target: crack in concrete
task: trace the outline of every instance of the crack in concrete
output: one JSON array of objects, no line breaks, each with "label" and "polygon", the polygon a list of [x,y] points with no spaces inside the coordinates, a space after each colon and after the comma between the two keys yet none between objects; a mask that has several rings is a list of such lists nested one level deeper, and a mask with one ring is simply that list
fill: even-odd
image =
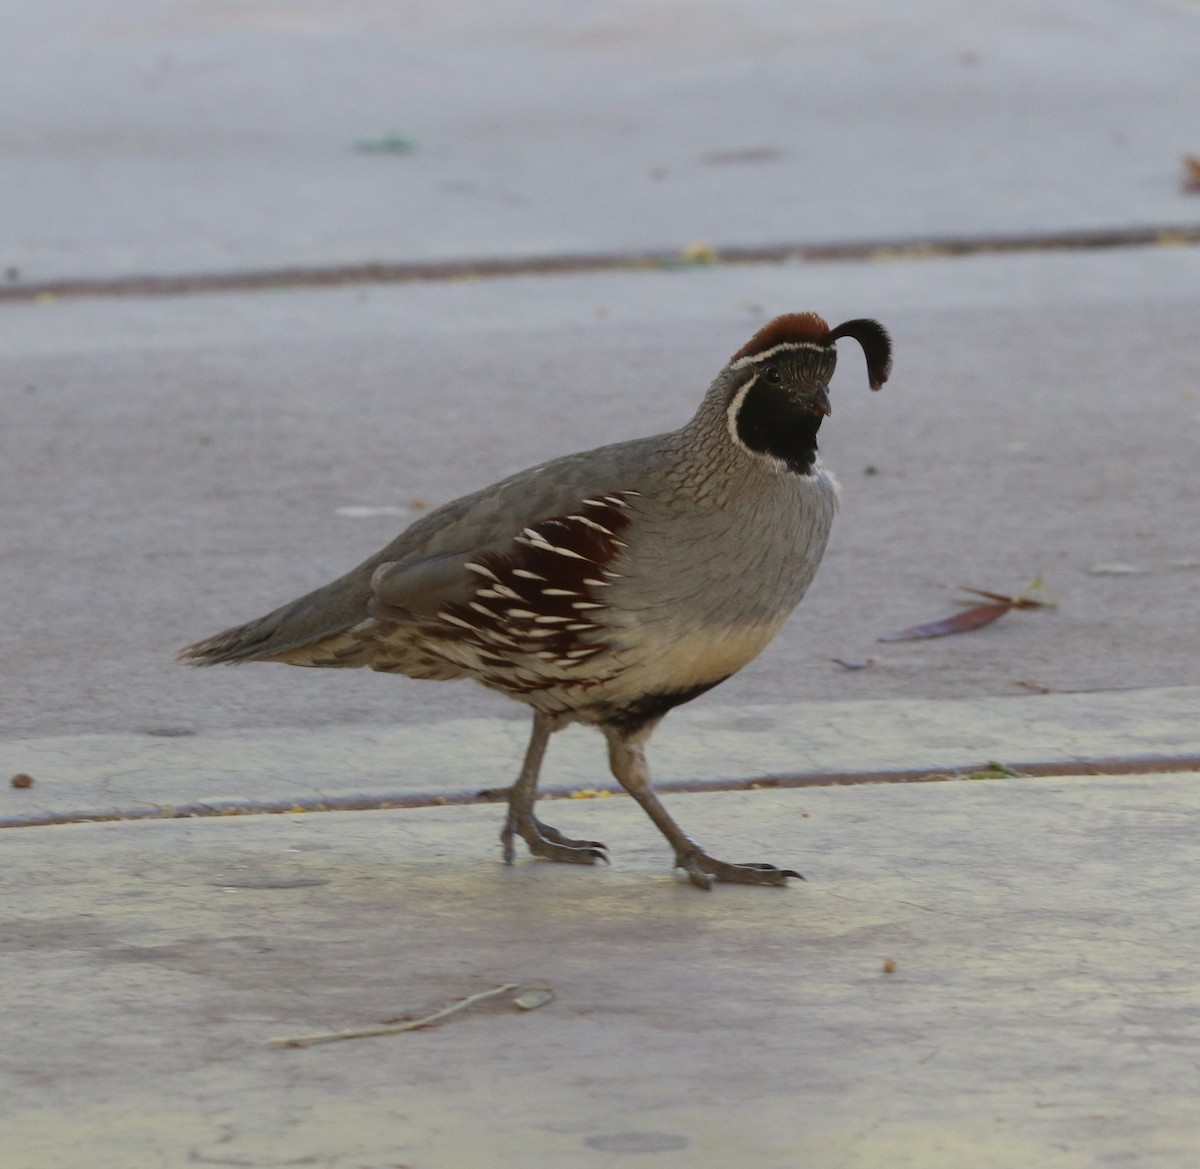
[{"label": "crack in concrete", "polygon": [[[762,790],[766,789],[960,781],[1002,782],[1006,779],[1134,775],[1200,771],[1200,755],[1163,756],[1145,755],[1088,760],[1005,763],[1003,775],[989,762],[950,767],[891,769],[849,773],[815,772],[697,781],[683,780],[655,783],[656,790],[664,794]],[[199,801],[185,804],[35,813],[0,818],[0,828],[42,827],[75,823],[322,812],[414,809],[441,806],[496,802],[505,798],[506,788],[490,789],[461,789],[435,793],[413,792],[265,801]],[[540,789],[540,799],[580,799],[580,788],[560,785]],[[585,789],[606,796],[626,795],[620,789],[602,786]]]},{"label": "crack in concrete", "polygon": [[504,257],[434,261],[406,261],[153,275],[67,278],[36,282],[13,281],[0,287],[0,301],[35,301],[39,299],[132,296],[157,296],[370,284],[432,282],[524,276],[572,275],[615,271],[664,270],[721,265],[772,265],[793,262],[817,263],[931,259],[982,254],[1200,245],[1200,224],[1138,226],[1000,235],[972,235],[833,242],[714,247],[698,260],[685,252],[659,250]]}]

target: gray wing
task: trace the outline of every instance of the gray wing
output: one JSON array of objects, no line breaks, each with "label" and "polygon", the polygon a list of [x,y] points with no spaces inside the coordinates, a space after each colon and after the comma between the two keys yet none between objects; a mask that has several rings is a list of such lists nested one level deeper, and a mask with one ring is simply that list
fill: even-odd
[{"label": "gray wing", "polygon": [[587,494],[622,489],[635,469],[641,479],[662,445],[663,435],[565,457],[518,473],[490,487],[447,504],[414,523],[387,546],[338,579],[245,624],[234,627],[182,649],[177,658],[198,665],[265,660],[295,661],[299,664],[364,665],[367,659],[358,653],[333,655],[327,662],[318,650],[323,642],[344,644],[343,635],[374,616],[393,621],[426,614],[469,595],[474,582],[462,565],[480,553],[507,546],[522,529],[548,517],[572,511]]},{"label": "gray wing", "polygon": [[471,593],[471,580],[464,566],[470,562],[471,552],[451,552],[428,556],[410,554],[399,561],[380,564],[371,575],[372,596],[368,603],[368,614],[380,620],[403,622],[434,614],[445,605],[464,602]]}]

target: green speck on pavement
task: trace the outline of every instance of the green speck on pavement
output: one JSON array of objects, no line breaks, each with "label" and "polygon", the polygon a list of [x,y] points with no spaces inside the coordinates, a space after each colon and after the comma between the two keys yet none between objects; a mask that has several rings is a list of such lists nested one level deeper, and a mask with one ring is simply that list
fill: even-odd
[{"label": "green speck on pavement", "polygon": [[378,137],[361,139],[355,143],[355,149],[362,152],[373,153],[405,153],[413,151],[416,147],[415,139],[403,134],[393,132]]}]

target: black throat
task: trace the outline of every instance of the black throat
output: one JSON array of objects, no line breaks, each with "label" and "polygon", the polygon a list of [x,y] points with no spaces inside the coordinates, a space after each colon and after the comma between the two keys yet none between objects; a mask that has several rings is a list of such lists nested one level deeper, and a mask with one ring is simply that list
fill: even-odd
[{"label": "black throat", "polygon": [[785,390],[757,381],[745,395],[735,420],[738,438],[750,450],[775,457],[783,462],[791,472],[802,475],[811,473],[817,454],[817,436],[823,416],[801,405]]}]

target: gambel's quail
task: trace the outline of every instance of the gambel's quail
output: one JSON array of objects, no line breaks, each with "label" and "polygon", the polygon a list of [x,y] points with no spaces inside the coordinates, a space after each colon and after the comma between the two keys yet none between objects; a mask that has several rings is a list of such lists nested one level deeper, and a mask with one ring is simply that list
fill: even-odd
[{"label": "gambel's quail", "polygon": [[830,409],[827,384],[835,368],[837,339],[848,336],[862,344],[871,388],[879,389],[891,372],[891,342],[875,320],[853,319],[833,329],[813,313],[792,313],[767,323],[720,371],[691,421],[677,431],[570,455],[521,472],[433,511],[341,578],[256,620],[188,646],[179,657],[196,664],[272,661],[312,667],[362,667],[434,681],[470,677],[533,708],[532,734],[521,770],[508,795],[508,813],[501,835],[505,861],[513,861],[515,835],[539,858],[587,864],[607,857],[600,842],[571,839],[535,818],[534,805],[540,768],[550,734],[573,721],[597,726],[607,739],[611,772],[664,834],[692,883],[706,890],[716,881],[779,885],[800,874],[769,864],[730,864],[710,857],[678,827],[652,790],[644,750],[652,730],[668,711],[716,686],[761,653],[802,598],[819,565],[836,508],[837,488],[817,457],[817,431]]}]

